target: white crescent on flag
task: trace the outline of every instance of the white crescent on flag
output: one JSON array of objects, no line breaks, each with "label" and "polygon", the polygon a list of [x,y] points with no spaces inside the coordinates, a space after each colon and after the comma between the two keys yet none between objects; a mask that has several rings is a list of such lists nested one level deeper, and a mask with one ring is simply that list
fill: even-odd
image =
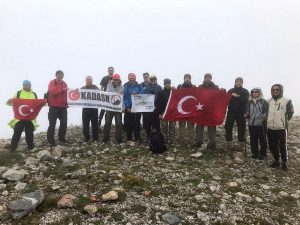
[{"label": "white crescent on flag", "polygon": [[20,105],[18,109],[20,115],[21,115],[25,117],[29,115],[29,113],[25,113],[21,110],[23,110],[23,108],[27,107],[31,109],[28,111],[33,112],[33,110],[30,106],[26,105]]},{"label": "white crescent on flag", "polygon": [[193,99],[197,100],[195,97],[191,96],[186,96],[184,97],[178,102],[177,109],[179,113],[184,114],[189,114],[192,112],[187,112],[182,109],[182,107],[183,103],[189,99]]}]

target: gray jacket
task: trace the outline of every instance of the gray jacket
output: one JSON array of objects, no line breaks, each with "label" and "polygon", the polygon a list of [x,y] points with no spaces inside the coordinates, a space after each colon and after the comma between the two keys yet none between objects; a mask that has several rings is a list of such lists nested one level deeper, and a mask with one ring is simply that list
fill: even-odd
[{"label": "gray jacket", "polygon": [[265,99],[261,98],[257,98],[259,99],[250,99],[246,105],[245,110],[246,117],[248,120],[248,125],[251,126],[261,126],[265,125],[267,117],[268,107],[268,103]]}]

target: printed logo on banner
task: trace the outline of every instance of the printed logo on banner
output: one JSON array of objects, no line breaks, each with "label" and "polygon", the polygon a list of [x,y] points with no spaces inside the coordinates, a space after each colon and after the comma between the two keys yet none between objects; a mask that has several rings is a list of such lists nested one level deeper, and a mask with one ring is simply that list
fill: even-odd
[{"label": "printed logo on banner", "polygon": [[114,105],[120,105],[122,99],[121,98],[119,95],[112,95],[111,98],[111,103]]},{"label": "printed logo on banner", "polygon": [[69,98],[73,101],[75,101],[79,99],[80,98],[80,94],[79,91],[75,90],[73,90],[69,92]]}]

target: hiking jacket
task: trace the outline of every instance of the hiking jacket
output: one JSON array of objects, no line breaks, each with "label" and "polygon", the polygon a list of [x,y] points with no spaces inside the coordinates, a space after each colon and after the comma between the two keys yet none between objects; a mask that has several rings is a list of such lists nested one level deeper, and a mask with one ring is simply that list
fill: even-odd
[{"label": "hiking jacket", "polygon": [[292,118],[294,111],[293,105],[291,100],[285,97],[283,97],[283,86],[280,84],[276,84],[271,87],[271,89],[275,86],[279,86],[280,88],[280,92],[279,96],[272,96],[272,98],[268,100],[269,105],[268,112],[267,125],[268,129],[277,130],[284,129],[288,129],[288,121]]},{"label": "hiking jacket", "polygon": [[267,117],[268,105],[267,101],[265,99],[261,98],[256,98],[258,99],[252,99],[247,102],[245,109],[245,114],[247,115],[248,121],[248,125],[251,126],[261,126],[265,125]]},{"label": "hiking jacket", "polygon": [[59,81],[55,79],[53,80],[51,80],[48,86],[48,106],[51,107],[67,107],[67,91],[63,91],[63,88],[67,88],[67,84],[63,81]]},{"label": "hiking jacket", "polygon": [[161,91],[163,92],[158,93],[157,98],[157,109],[159,114],[163,114],[165,111],[170,95],[172,89],[171,88],[167,89],[165,88]]},{"label": "hiking jacket", "polygon": [[144,90],[140,84],[139,85],[136,81],[132,84],[128,82],[124,84],[124,100],[125,109],[131,109],[132,105],[131,96],[133,93],[136,94],[144,94]]},{"label": "hiking jacket", "polygon": [[241,96],[237,97],[232,97],[229,103],[228,108],[228,113],[244,114],[244,110],[249,98],[249,94],[248,90],[242,87],[234,87],[227,92],[230,93],[235,93]]}]

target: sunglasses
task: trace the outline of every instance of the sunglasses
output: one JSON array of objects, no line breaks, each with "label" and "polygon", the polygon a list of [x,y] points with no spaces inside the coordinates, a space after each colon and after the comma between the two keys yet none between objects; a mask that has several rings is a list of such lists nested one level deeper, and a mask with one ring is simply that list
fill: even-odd
[{"label": "sunglasses", "polygon": [[280,89],[273,89],[270,91],[280,91]]},{"label": "sunglasses", "polygon": [[251,94],[255,93],[259,93],[259,91],[251,91]]}]

